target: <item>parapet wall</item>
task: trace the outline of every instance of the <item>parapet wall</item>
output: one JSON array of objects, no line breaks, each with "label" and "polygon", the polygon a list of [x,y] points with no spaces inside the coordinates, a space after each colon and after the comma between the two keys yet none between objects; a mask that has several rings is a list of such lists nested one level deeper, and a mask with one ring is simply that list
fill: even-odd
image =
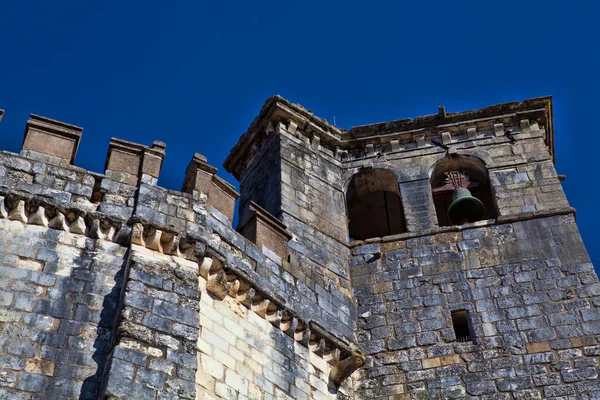
[{"label": "parapet wall", "polygon": [[[22,154],[0,153],[0,235],[2,291],[0,298],[0,398],[27,399],[166,398],[214,398],[240,395],[250,398],[334,398],[351,395],[352,387],[348,369],[333,368],[352,356],[356,320],[349,317],[352,304],[346,296],[346,319],[340,319],[318,303],[316,294],[290,274],[290,262],[264,246],[260,248],[231,228],[232,202],[238,194],[220,179],[202,157],[196,157],[187,173],[185,192],[167,190],[156,185],[166,146],[158,141],[150,147],[113,139],[110,144],[105,174],[93,173],[71,165],[82,129],[40,117],[31,117]],[[252,345],[246,350],[231,342],[226,346],[215,338],[227,332]],[[43,148],[43,135],[58,135],[57,143],[70,149]],[[73,130],[77,140],[62,140],[61,135],[73,138]],[[41,119],[34,136],[31,127]],[[200,170],[208,175],[208,179],[199,179]],[[233,341],[232,335],[219,340]]]}]

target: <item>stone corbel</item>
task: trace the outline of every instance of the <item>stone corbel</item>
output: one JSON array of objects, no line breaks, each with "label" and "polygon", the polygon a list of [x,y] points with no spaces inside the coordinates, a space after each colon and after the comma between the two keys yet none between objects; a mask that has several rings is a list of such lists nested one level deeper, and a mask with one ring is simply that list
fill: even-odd
[{"label": "stone corbel", "polygon": [[238,291],[238,296],[237,294],[236,300],[246,307],[246,308],[250,308],[252,304],[252,301],[256,294],[256,292],[254,288],[250,287],[248,289],[242,292]]},{"label": "stone corbel", "polygon": [[443,131],[439,133],[443,144],[450,144],[452,141],[451,137],[451,133],[448,131]]},{"label": "stone corbel", "polygon": [[348,151],[346,150],[341,149],[340,147],[336,147],[335,149],[335,153],[334,154],[336,159],[342,161],[348,158]]},{"label": "stone corbel", "polygon": [[320,145],[320,136],[316,135],[318,134],[313,134],[310,139],[310,143],[313,148],[315,149],[319,149]]},{"label": "stone corbel", "polygon": [[25,201],[20,199],[18,200],[16,200],[16,201],[8,214],[8,219],[13,220],[19,221],[25,223],[27,223],[27,218],[25,208]]},{"label": "stone corbel", "polygon": [[84,218],[81,215],[76,217],[74,221],[70,224],[69,229],[71,233],[80,234],[84,235],[85,234],[87,229],[86,226]]},{"label": "stone corbel", "polygon": [[289,120],[288,122],[287,131],[292,134],[296,134],[297,129],[298,125],[297,123],[292,120]]},{"label": "stone corbel", "polygon": [[292,315],[290,313],[289,318],[290,319],[285,319],[285,315],[281,322],[281,328],[284,333],[288,336],[294,338],[294,335],[298,326],[298,319]]},{"label": "stone corbel", "polygon": [[466,130],[468,140],[469,139],[476,139],[477,137],[477,127],[475,126],[471,126],[473,127],[468,127]]},{"label": "stone corbel", "polygon": [[270,300],[268,299],[261,299],[256,301],[252,304],[252,305],[251,309],[257,314],[262,317],[266,319],[267,310],[270,304]]},{"label": "stone corbel", "polygon": [[338,362],[331,370],[329,376],[329,380],[338,388],[343,382],[346,379],[353,373],[365,364],[366,358],[363,354],[358,351],[354,351],[350,356]]},{"label": "stone corbel", "polygon": [[45,214],[45,209],[46,208],[41,205],[39,205],[36,210],[36,211],[30,214],[28,222],[31,224],[46,227],[48,226],[48,219]]},{"label": "stone corbel", "polygon": [[210,275],[206,282],[207,291],[220,299],[224,299],[228,294],[231,288],[231,283],[227,281],[227,277],[225,271],[222,269]]},{"label": "stone corbel", "polygon": [[493,123],[494,136],[499,137],[504,136],[504,127],[503,123],[495,123],[494,125]]},{"label": "stone corbel", "polygon": [[47,225],[51,228],[68,232],[70,231],[68,222],[67,222],[65,217],[62,213],[57,210],[55,216],[49,221],[49,225]]}]

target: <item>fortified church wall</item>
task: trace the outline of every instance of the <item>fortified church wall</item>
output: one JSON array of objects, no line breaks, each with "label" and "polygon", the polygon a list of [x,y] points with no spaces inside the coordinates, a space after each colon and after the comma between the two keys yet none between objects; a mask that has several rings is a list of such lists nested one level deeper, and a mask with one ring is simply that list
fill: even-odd
[{"label": "fortified church wall", "polygon": [[[0,399],[443,399],[466,398],[497,399],[599,399],[600,285],[575,224],[575,210],[568,205],[555,170],[551,98],[540,98],[461,113],[440,112],[431,116],[342,130],[277,96],[269,100],[225,161],[225,166],[240,182],[240,193],[222,179],[204,157],[196,153],[187,168],[182,191],[167,190],[156,185],[167,147],[160,141],[147,146],[112,138],[103,175],[73,166],[83,129],[35,115],[27,122],[21,154],[0,152]],[[459,183],[469,188],[487,209],[475,222],[448,222],[446,188]],[[240,224],[234,230],[231,223],[238,196]]]}]

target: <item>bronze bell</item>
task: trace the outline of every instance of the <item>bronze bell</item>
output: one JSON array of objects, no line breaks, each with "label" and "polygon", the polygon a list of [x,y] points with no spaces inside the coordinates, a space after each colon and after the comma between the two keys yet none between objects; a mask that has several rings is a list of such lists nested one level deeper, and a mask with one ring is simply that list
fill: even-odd
[{"label": "bronze bell", "polygon": [[452,198],[452,202],[448,209],[448,217],[451,224],[458,225],[469,222],[474,222],[482,219],[485,213],[485,208],[482,202],[471,194],[471,193],[467,188],[459,187],[453,191]]}]

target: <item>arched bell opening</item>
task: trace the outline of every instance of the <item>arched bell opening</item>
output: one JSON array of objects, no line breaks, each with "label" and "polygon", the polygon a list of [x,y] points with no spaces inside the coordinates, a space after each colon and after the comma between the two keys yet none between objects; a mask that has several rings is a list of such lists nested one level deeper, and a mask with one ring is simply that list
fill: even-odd
[{"label": "arched bell opening", "polygon": [[464,155],[447,157],[438,161],[434,167],[430,179],[433,198],[439,226],[461,225],[465,223],[497,218],[497,211],[488,176],[488,172],[483,161],[476,157]]},{"label": "arched bell opening", "polygon": [[396,176],[393,172],[381,169],[365,168],[352,177],[346,193],[346,200],[349,234],[350,240],[364,240],[370,238],[387,236],[406,232],[406,223],[398,184]]}]

